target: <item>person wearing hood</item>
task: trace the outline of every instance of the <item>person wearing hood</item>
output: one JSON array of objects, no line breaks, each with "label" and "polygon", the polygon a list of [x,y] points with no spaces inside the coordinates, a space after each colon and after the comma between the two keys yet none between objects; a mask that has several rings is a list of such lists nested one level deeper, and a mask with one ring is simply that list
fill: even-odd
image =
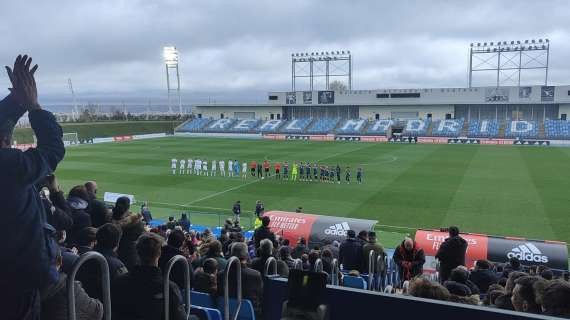
[{"label": "person wearing hood", "polygon": [[469,278],[480,290],[482,292],[487,292],[489,287],[493,284],[497,283],[498,278],[495,272],[491,270],[491,263],[487,260],[478,260],[475,265],[475,269],[470,273]]},{"label": "person wearing hood", "polygon": [[457,268],[453,269],[448,280],[444,282],[444,286],[453,294],[463,296],[478,295],[480,292],[479,288],[472,282],[469,279],[469,271],[463,266],[458,266]]},{"label": "person wearing hood", "polygon": [[405,238],[401,244],[395,251],[393,257],[394,261],[399,267],[400,278],[402,282],[410,280],[419,275],[423,274],[423,266],[425,262],[425,255],[423,249],[419,248],[415,242],[415,241],[410,238]]},{"label": "person wearing hood", "polygon": [[466,240],[459,235],[459,229],[452,225],[449,229],[449,236],[441,245],[435,257],[439,259],[440,265],[439,271],[440,279],[442,283],[448,280],[452,270],[457,267],[462,265],[465,266],[465,256],[468,244]]},{"label": "person wearing hood", "polygon": [[[66,274],[60,271],[59,278],[57,282],[42,288],[40,292],[41,300],[41,317],[44,319],[59,320],[68,320],[68,289],[67,287],[68,279]],[[84,320],[98,320],[103,318],[103,304],[98,300],[90,297],[83,288],[81,282],[75,280],[74,284],[75,304],[77,319]],[[58,271],[61,270],[62,262],[62,256],[60,251],[58,251],[56,261],[56,267]]]},{"label": "person wearing hood", "polygon": [[136,250],[136,242],[140,235],[142,235],[145,231],[144,227],[145,227],[141,214],[132,214],[130,211],[130,199],[127,197],[119,197],[116,201],[115,207],[113,209],[113,223],[120,227],[122,231],[122,235],[117,252],[120,259],[129,270],[140,263]]},{"label": "person wearing hood", "polygon": [[89,197],[87,191],[83,185],[79,185],[74,187],[69,191],[67,201],[68,206],[70,210],[71,216],[73,220],[73,225],[68,235],[67,243],[73,245],[75,244],[77,235],[81,229],[92,226],[92,222],[91,217],[87,212]]},{"label": "person wearing hood", "polygon": [[363,257],[362,242],[356,238],[355,230],[347,230],[347,238],[341,243],[339,251],[339,262],[344,270],[361,270]]}]

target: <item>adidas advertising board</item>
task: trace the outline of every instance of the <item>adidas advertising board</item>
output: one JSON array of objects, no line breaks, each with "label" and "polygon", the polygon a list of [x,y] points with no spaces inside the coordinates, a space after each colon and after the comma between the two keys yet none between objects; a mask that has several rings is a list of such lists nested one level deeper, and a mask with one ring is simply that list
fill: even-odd
[{"label": "adidas advertising board", "polygon": [[531,140],[517,139],[513,141],[514,146],[515,145],[520,145],[539,146],[548,146],[550,145],[550,141],[548,140]]},{"label": "adidas advertising board", "polygon": [[371,231],[378,221],[327,216],[316,215],[305,213],[299,213],[280,211],[270,211],[263,214],[270,217],[270,229],[276,234],[288,239],[293,244],[297,243],[299,237],[304,237],[307,241],[310,248],[316,245],[322,245],[326,240],[335,241],[333,240],[341,241],[346,238],[348,230],[353,230],[357,233],[362,230]]},{"label": "adidas advertising board", "polygon": [[481,144],[481,143],[480,139],[462,138],[451,138],[449,139],[448,140],[448,144]]},{"label": "adidas advertising board", "polygon": [[357,136],[335,136],[334,140],[337,141],[361,141],[361,137]]},{"label": "adidas advertising board", "polygon": [[[513,238],[489,236],[480,234],[460,234],[468,243],[466,258],[467,267],[473,267],[476,260],[486,259],[495,262],[504,263],[514,256],[520,260],[522,265],[528,266],[537,265],[544,265],[556,270],[568,270],[568,252],[566,243],[561,242],[532,240]],[[427,271],[434,271],[435,264],[428,262],[433,260],[442,242],[448,237],[448,233],[435,230],[421,230],[417,230],[415,239],[419,247],[423,248],[426,256],[426,263],[423,268]]]}]

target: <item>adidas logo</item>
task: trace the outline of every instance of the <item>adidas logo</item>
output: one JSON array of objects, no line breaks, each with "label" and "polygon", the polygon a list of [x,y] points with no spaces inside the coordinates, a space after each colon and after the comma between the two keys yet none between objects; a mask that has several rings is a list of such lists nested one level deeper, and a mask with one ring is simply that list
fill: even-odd
[{"label": "adidas logo", "polygon": [[542,252],[533,244],[528,242],[512,249],[507,255],[508,259],[509,258],[515,257],[522,261],[534,262],[539,263],[548,263],[548,257],[542,254]]},{"label": "adidas logo", "polygon": [[325,229],[324,233],[327,235],[334,235],[347,237],[347,231],[351,229],[350,228],[347,222],[343,222],[339,224],[332,225],[326,229]]}]

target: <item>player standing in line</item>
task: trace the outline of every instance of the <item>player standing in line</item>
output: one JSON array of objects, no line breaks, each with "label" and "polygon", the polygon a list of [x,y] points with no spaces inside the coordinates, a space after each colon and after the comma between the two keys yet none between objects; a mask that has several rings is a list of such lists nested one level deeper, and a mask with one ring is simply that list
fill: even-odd
[{"label": "player standing in line", "polygon": [[347,184],[350,184],[350,178],[351,176],[350,167],[347,166],[346,168],[346,172],[345,177]]},{"label": "player standing in line", "polygon": [[235,218],[235,221],[240,222],[241,206],[241,202],[238,200],[233,206],[232,210],[234,214]]},{"label": "player standing in line", "polygon": [[257,178],[262,178],[262,163],[260,162],[258,163],[257,164]]},{"label": "player standing in line", "polygon": [[181,175],[185,174],[186,170],[185,172],[185,164],[186,160],[182,159],[179,161],[180,165],[180,173],[179,171],[180,175]]},{"label": "player standing in line", "polygon": [[176,175],[177,163],[178,163],[177,159],[173,158],[171,161],[171,167],[173,176],[174,175]]},{"label": "player standing in line", "polygon": [[199,159],[197,159],[194,161],[195,175],[200,175],[201,169],[201,160]]},{"label": "player standing in line", "polygon": [[205,176],[209,176],[208,166],[208,162],[209,161],[205,160],[203,162],[203,171]]},{"label": "player standing in line", "polygon": [[360,166],[357,170],[357,180],[358,184],[362,184],[362,179],[363,171],[361,167]]},{"label": "player standing in line", "polygon": [[277,162],[276,164],[275,162],[275,179],[277,179],[281,180],[281,163]]},{"label": "player standing in line", "polygon": [[308,163],[307,161],[305,170],[306,176],[306,181],[311,181],[311,166],[309,161]]},{"label": "player standing in line", "polygon": [[230,160],[228,162],[228,176],[231,177],[233,176],[233,162],[234,161]]},{"label": "player standing in line", "polygon": [[187,161],[187,173],[188,175],[192,174],[193,166],[193,161],[190,157]]},{"label": "player standing in line", "polygon": [[224,177],[226,176],[225,169],[225,162],[224,160],[220,160],[219,163],[220,174],[223,178]]},{"label": "player standing in line", "polygon": [[253,177],[255,177],[255,173],[257,166],[257,162],[254,160],[253,160],[250,165],[251,175]]},{"label": "player standing in line", "polygon": [[339,165],[337,164],[336,168],[336,172],[337,182],[339,185],[341,182],[341,169]]},{"label": "player standing in line", "polygon": [[291,180],[293,181],[297,181],[298,167],[298,166],[297,162],[294,162],[293,165],[291,172]]},{"label": "player standing in line", "polygon": [[334,184],[335,182],[335,176],[336,172],[335,168],[331,166],[329,174],[330,179],[330,183]]},{"label": "player standing in line", "polygon": [[217,172],[216,168],[217,162],[216,160],[212,160],[211,165],[211,176],[216,176],[216,170]]},{"label": "player standing in line", "polygon": [[234,160],[234,176],[239,178],[240,166],[239,162],[236,160]]},{"label": "player standing in line", "polygon": [[264,170],[264,178],[266,178],[270,177],[270,165],[268,160],[266,159],[265,159],[263,164]]},{"label": "player standing in line", "polygon": [[245,160],[242,165],[242,177],[244,180],[247,179],[247,163]]},{"label": "player standing in line", "polygon": [[299,169],[299,181],[304,181],[304,163],[302,162],[300,162]]},{"label": "player standing in line", "polygon": [[313,178],[316,183],[318,180],[318,167],[317,163],[313,163]]},{"label": "player standing in line", "polygon": [[288,180],[289,178],[289,166],[288,162],[285,162],[283,168],[283,179]]}]

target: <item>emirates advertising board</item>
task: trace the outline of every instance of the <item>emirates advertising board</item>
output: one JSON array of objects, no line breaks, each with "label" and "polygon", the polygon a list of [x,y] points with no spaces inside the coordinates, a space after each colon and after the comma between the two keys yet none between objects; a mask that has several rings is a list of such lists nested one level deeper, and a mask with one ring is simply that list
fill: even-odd
[{"label": "emirates advertising board", "polygon": [[305,237],[310,248],[316,245],[322,245],[326,240],[335,241],[333,240],[341,241],[346,238],[348,230],[353,230],[357,233],[362,230],[369,231],[373,230],[377,222],[373,220],[356,219],[350,218],[317,215],[304,213],[299,213],[280,211],[267,211],[264,216],[270,216],[270,227],[273,232],[289,240],[294,245],[300,237]]},{"label": "emirates advertising board", "polygon": [[[515,257],[519,259],[522,265],[529,266],[543,265],[556,270],[568,270],[568,253],[567,244],[563,242],[536,240],[532,240],[520,238],[501,237],[476,234],[464,233],[460,235],[468,242],[468,246],[466,254],[466,263],[469,268],[473,267],[477,260],[486,259],[490,261],[502,263],[507,262],[510,258]],[[448,233],[435,230],[421,230],[417,230],[415,239],[419,247],[424,250],[426,257],[426,262],[423,268],[427,271],[435,271],[435,256],[442,242],[448,237]]]}]

